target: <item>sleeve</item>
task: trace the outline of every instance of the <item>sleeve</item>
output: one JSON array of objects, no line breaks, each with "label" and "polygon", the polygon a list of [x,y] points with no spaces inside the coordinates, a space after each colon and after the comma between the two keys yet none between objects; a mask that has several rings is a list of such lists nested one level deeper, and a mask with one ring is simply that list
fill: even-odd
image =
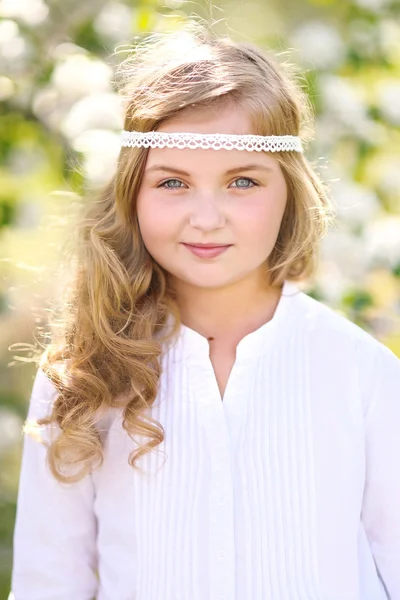
[{"label": "sleeve", "polygon": [[387,348],[379,342],[378,349],[369,395],[371,399],[365,418],[366,446],[366,477],[362,513],[362,519],[378,571],[391,600],[400,600],[400,360]]},{"label": "sleeve", "polygon": [[[46,447],[25,433],[24,437],[14,533],[13,565],[9,600],[92,600],[96,595],[97,585],[96,562],[96,522],[93,509],[94,491],[92,477],[88,476],[77,483],[65,484],[58,482],[51,473],[46,462]],[[28,419],[35,419],[48,414],[57,389],[39,368],[34,382],[28,412]]]}]

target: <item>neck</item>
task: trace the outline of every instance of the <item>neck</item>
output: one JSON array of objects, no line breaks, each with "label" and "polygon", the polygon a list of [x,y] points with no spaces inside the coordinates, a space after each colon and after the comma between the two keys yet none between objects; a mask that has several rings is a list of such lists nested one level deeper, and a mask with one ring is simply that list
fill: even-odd
[{"label": "neck", "polygon": [[186,326],[196,331],[211,341],[224,344],[235,345],[246,335],[272,319],[281,295],[282,286],[271,286],[253,279],[222,288],[201,288],[189,285],[181,281],[173,282],[182,322]]}]

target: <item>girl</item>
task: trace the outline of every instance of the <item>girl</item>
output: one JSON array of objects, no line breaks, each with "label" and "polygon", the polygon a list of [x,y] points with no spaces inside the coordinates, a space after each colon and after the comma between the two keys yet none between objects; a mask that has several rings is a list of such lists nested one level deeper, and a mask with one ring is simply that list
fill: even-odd
[{"label": "girl", "polygon": [[11,597],[17,600],[361,600],[400,600],[400,361],[388,349],[356,325],[302,292],[300,284],[315,273],[318,242],[326,232],[333,213],[324,188],[302,152],[310,120],[306,100],[294,81],[277,62],[250,44],[234,42],[194,28],[142,44],[126,67],[126,118],[117,172],[100,197],[90,204],[80,225],[75,278],[53,341],[42,356],[31,395],[24,445],[15,530]]}]

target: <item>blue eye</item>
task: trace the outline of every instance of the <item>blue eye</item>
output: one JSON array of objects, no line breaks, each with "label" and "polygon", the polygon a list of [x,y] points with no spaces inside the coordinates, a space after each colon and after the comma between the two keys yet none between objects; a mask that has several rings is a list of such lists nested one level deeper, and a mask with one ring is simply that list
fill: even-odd
[{"label": "blue eye", "polygon": [[239,189],[248,189],[257,185],[252,179],[245,177],[241,177],[236,179],[233,183],[237,184],[233,187],[237,187]]},{"label": "blue eye", "polygon": [[158,186],[159,187],[167,189],[178,189],[183,185],[181,181],[177,179],[172,178],[165,181]]},{"label": "blue eye", "polygon": [[[232,186],[238,189],[249,189],[253,187],[259,185],[255,181],[249,178],[245,177],[238,177],[233,183],[237,185]],[[170,189],[181,189],[184,185],[179,179],[171,178],[158,185],[159,188]]]}]

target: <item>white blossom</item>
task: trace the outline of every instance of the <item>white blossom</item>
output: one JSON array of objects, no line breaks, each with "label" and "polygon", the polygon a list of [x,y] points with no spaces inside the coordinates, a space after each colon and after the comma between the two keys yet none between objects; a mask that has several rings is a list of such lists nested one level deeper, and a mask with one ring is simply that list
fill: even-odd
[{"label": "white blossom", "polygon": [[342,138],[351,135],[366,141],[373,146],[380,146],[387,140],[387,133],[385,127],[380,123],[372,120],[365,114],[359,114],[357,118],[351,123],[342,121],[348,121],[346,114],[342,115],[337,111],[336,118],[332,118],[332,111],[326,111],[318,118],[315,129],[316,137],[316,144],[319,154],[325,155],[330,153],[331,151]]},{"label": "white blossom", "polygon": [[321,91],[323,107],[326,112],[333,120],[336,118],[344,125],[353,129],[357,123],[363,125],[367,117],[366,108],[363,91],[342,77],[334,75],[321,75],[319,82],[319,86]]},{"label": "white blossom", "polygon": [[392,269],[400,264],[400,216],[389,215],[373,221],[369,223],[365,231],[365,235],[367,240],[366,253],[372,264],[377,264],[380,266],[385,266]]},{"label": "white blossom", "polygon": [[58,130],[62,121],[70,107],[60,98],[58,91],[51,86],[47,86],[38,90],[35,95],[32,102],[32,108],[35,115],[51,129]]},{"label": "white blossom", "polygon": [[323,21],[309,21],[300,26],[291,36],[291,41],[300,54],[303,61],[311,64],[318,69],[330,69],[340,64],[343,60],[345,56],[346,48],[345,44],[340,35],[338,29],[324,22]]},{"label": "white blossom", "polygon": [[75,103],[61,125],[61,131],[69,140],[73,140],[82,133],[91,129],[112,129],[121,130],[123,125],[123,107],[120,97],[114,93],[107,93],[103,94],[92,94],[82,99]]},{"label": "white blossom", "polygon": [[343,273],[340,265],[332,260],[326,260],[320,263],[316,279],[317,286],[323,297],[324,301],[334,306],[339,305],[342,298],[348,287],[348,282]]},{"label": "white blossom", "polygon": [[14,94],[15,90],[15,86],[13,81],[9,78],[4,76],[0,76],[0,101],[4,101],[9,99]]},{"label": "white blossom", "polygon": [[83,162],[83,166],[86,178],[89,183],[97,186],[104,183],[110,179],[115,172],[117,164],[117,160],[120,150],[120,135],[110,131],[98,129],[96,130],[87,131],[79,136],[74,142],[73,147],[84,155]]},{"label": "white blossom", "polygon": [[88,51],[84,48],[70,41],[71,42],[63,42],[57,45],[52,51],[52,57],[55,62],[61,63],[62,61],[66,61],[68,57],[73,56],[79,55],[88,56]]},{"label": "white blossom", "polygon": [[363,278],[369,270],[369,260],[366,254],[366,236],[356,236],[343,225],[338,226],[338,228],[330,231],[321,243],[321,258],[323,261],[334,262],[340,270],[347,286],[356,281],[361,282]]},{"label": "white blossom", "polygon": [[102,93],[111,91],[111,80],[113,73],[111,67],[102,61],[82,54],[76,54],[68,56],[56,66],[52,74],[51,83],[59,93],[61,97],[66,97],[71,102],[77,100],[90,94]]},{"label": "white blossom", "polygon": [[41,0],[0,0],[0,16],[5,17],[17,18],[30,26],[34,26],[39,24],[45,20],[48,15],[49,10],[47,5]]},{"label": "white blossom", "polygon": [[387,81],[381,84],[378,88],[378,104],[384,118],[392,124],[397,126],[400,125],[400,82],[393,80],[391,81]]},{"label": "white blossom", "polygon": [[14,61],[24,57],[27,52],[27,45],[24,39],[20,34],[20,30],[16,22],[10,19],[5,19],[0,22],[0,59],[3,60]]},{"label": "white blossom", "polygon": [[343,179],[336,181],[331,184],[332,196],[337,209],[337,216],[350,225],[357,226],[363,226],[378,215],[381,209],[379,200],[375,192],[371,189],[364,186],[357,182]]},{"label": "white blossom", "polygon": [[110,1],[104,6],[97,17],[94,21],[93,25],[96,31],[101,35],[112,39],[118,41],[132,37],[132,29],[131,25],[132,21],[132,9],[126,5],[119,2]]},{"label": "white blossom", "polygon": [[385,194],[389,195],[393,195],[399,199],[400,187],[400,167],[399,169],[400,158],[394,156],[379,163],[379,169],[377,183],[378,188]]},{"label": "white blossom", "polygon": [[359,7],[367,9],[377,13],[380,13],[386,6],[390,4],[392,0],[354,0],[355,4],[357,4]]},{"label": "white blossom", "polygon": [[382,51],[387,58],[394,63],[397,63],[400,52],[400,23],[389,18],[381,18],[377,25],[379,32],[379,42]]}]

